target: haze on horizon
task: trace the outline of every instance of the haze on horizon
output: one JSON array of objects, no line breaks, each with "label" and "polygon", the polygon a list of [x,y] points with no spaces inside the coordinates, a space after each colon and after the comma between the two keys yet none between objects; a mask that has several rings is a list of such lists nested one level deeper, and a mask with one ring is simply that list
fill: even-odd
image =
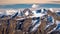
[{"label": "haze on horizon", "polygon": [[12,4],[28,4],[37,3],[41,4],[39,3],[51,3],[60,4],[60,0],[0,0],[0,5]]}]

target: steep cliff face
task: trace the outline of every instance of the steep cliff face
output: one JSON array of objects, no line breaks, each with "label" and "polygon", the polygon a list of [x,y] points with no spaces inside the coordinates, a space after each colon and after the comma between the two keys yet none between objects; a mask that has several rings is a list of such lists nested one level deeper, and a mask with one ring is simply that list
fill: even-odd
[{"label": "steep cliff face", "polygon": [[[20,16],[17,16],[18,15],[18,12],[15,12],[15,10],[11,10],[9,12],[7,11],[8,14],[7,14],[8,16],[6,17],[6,14],[5,17],[2,18],[0,18],[0,34],[50,34],[50,33],[53,33],[54,31],[60,31],[59,27],[60,28],[60,21],[57,21],[57,20],[60,19],[60,17],[58,18],[58,16],[56,15],[56,12],[53,11],[53,12],[51,10],[46,10],[44,9],[44,10],[42,9],[42,12],[41,9],[33,11],[30,12],[30,9],[26,9],[21,11],[23,13],[23,16],[21,15]],[[9,14],[14,14],[14,15],[12,15],[10,17],[12,17],[12,18],[7,17],[9,16]],[[31,13],[27,15],[25,14],[24,13],[28,12],[28,13]],[[5,12],[2,12],[1,16]],[[31,16],[30,14],[32,14]],[[8,20],[7,18],[9,18]],[[57,13],[60,14],[60,13]],[[20,10],[19,11],[20,11]],[[10,12],[10,13],[9,13]],[[46,14],[47,13],[47,14]],[[6,18],[5,17],[6,17]],[[58,19],[57,19],[58,18]],[[48,26],[48,27],[47,27]]]}]

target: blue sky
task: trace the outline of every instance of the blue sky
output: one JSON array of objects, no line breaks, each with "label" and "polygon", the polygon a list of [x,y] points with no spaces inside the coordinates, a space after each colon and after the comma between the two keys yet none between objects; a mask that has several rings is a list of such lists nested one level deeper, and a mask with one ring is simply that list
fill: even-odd
[{"label": "blue sky", "polygon": [[[32,4],[16,4],[12,5],[0,5],[0,8],[16,8],[14,9],[19,8],[31,8]],[[40,7],[51,8],[60,8],[60,4],[39,4]]]}]

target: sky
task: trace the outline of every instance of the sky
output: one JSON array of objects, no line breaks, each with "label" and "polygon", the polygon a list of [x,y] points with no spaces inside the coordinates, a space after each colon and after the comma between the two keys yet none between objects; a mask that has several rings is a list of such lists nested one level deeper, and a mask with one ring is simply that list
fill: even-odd
[{"label": "sky", "polygon": [[12,4],[27,4],[38,3],[55,3],[56,5],[56,3],[60,4],[60,0],[0,0],[0,5]]}]

